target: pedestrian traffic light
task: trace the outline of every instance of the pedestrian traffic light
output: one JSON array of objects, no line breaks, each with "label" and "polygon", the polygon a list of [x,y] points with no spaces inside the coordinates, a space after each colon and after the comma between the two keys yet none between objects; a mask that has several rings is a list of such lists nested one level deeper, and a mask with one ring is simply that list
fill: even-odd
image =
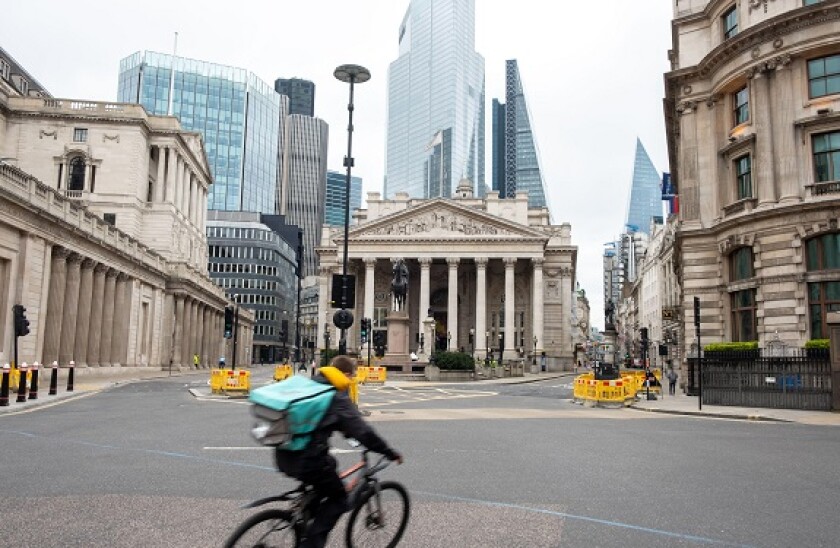
[{"label": "pedestrian traffic light", "polygon": [[644,327],[643,326],[640,330],[641,336],[641,340],[646,342],[648,339],[648,328]]},{"label": "pedestrian traffic light", "polygon": [[369,332],[370,323],[370,319],[366,318],[362,318],[360,325],[361,333],[361,340],[362,344],[367,343]]},{"label": "pedestrian traffic light", "polygon": [[234,317],[234,309],[229,306],[225,306],[224,331],[224,338],[232,338]]},{"label": "pedestrian traffic light", "polygon": [[13,306],[14,328],[14,333],[16,337],[24,336],[30,333],[29,327],[30,323],[25,315],[26,308],[18,304]]}]

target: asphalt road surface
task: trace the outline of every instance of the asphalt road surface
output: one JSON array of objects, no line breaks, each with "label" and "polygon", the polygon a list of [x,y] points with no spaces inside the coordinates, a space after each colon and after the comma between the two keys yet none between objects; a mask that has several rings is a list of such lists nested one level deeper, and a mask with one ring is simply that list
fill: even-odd
[{"label": "asphalt road surface", "polygon": [[[398,481],[408,487],[412,502],[410,523],[402,547],[771,546],[839,546],[837,509],[840,505],[840,428],[657,415],[626,409],[589,409],[570,403],[571,387],[562,378],[524,385],[459,385],[417,388],[363,387],[360,402],[376,429],[407,457],[404,465],[388,467],[381,477]],[[137,382],[47,407],[0,416],[0,539],[3,546],[217,547],[251,511],[240,509],[245,502],[294,486],[273,469],[272,453],[250,440],[248,402],[197,397],[188,389],[206,387],[206,379],[196,377]],[[355,455],[337,438],[338,457],[343,466],[353,462]],[[342,546],[343,534],[334,533],[330,546]]]}]

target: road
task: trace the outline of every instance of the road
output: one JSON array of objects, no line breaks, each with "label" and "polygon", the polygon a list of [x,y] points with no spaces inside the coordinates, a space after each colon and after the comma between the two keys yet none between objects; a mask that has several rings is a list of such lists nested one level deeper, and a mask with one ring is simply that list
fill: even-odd
[{"label": "road", "polygon": [[[840,477],[836,465],[840,447],[840,429],[797,424],[749,422],[650,414],[628,409],[588,409],[571,403],[569,383],[557,379],[525,385],[455,385],[443,387],[363,387],[360,400],[376,429],[406,456],[406,464],[386,470],[382,476],[405,483],[412,497],[411,520],[402,547],[616,546],[836,546],[840,531],[835,509],[840,505]],[[206,378],[195,376],[132,383],[56,405],[0,417],[0,452],[3,517],[0,521],[0,537],[6,546],[149,546],[174,547],[217,546],[247,514],[241,504],[294,485],[274,470],[270,451],[253,444],[248,432],[250,421],[247,402],[196,397],[188,389],[206,387]],[[354,454],[343,450],[337,455],[342,464],[352,463]],[[341,535],[334,535],[331,546],[341,546]]]}]

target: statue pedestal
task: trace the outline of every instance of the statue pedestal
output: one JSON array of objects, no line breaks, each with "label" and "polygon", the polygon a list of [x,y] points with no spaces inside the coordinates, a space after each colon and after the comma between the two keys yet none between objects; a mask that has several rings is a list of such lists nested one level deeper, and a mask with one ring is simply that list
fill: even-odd
[{"label": "statue pedestal", "polygon": [[406,310],[396,311],[391,310],[387,318],[388,344],[387,350],[385,355],[389,358],[409,360],[409,335],[410,331],[409,326],[410,321]]}]

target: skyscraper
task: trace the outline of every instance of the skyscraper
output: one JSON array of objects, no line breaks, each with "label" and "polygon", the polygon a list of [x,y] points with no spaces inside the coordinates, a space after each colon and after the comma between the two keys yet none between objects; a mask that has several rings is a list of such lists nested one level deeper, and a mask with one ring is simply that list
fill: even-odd
[{"label": "skyscraper", "polygon": [[136,53],[121,60],[118,93],[118,101],[142,104],[148,112],[158,115],[176,115],[185,129],[199,131],[203,136],[209,163],[214,179],[208,200],[208,209],[235,211],[248,211],[270,214],[276,213],[277,182],[281,129],[280,121],[284,114],[282,97],[269,86],[247,70],[158,53],[145,51]]},{"label": "skyscraper", "polygon": [[626,223],[627,232],[643,232],[649,235],[651,220],[655,219],[658,223],[662,223],[662,208],[660,182],[660,178],[640,140],[637,138],[636,150],[632,183]]},{"label": "skyscraper", "polygon": [[467,178],[484,191],[484,137],[485,93],[484,58],[475,51],[475,0],[411,0],[399,30],[399,57],[389,66],[388,85],[388,118],[384,196],[388,197],[403,191],[414,197],[450,197],[462,178]]},{"label": "skyscraper", "polygon": [[538,150],[531,125],[531,120],[516,60],[507,60],[506,65],[506,104],[493,99],[493,134],[492,138],[493,160],[493,189],[499,192],[501,197],[514,197],[517,192],[528,191],[529,207],[548,207],[545,186],[541,172]]},{"label": "skyscraper", "polygon": [[[327,179],[324,223],[329,225],[338,226],[343,226],[345,218],[346,182],[346,173],[332,171],[328,171],[327,175]],[[352,217],[353,211],[361,207],[362,183],[362,178],[351,175],[350,198],[349,206],[350,214]]]},{"label": "skyscraper", "polygon": [[314,116],[314,108],[315,86],[313,82],[307,80],[296,78],[287,79],[281,78],[275,79],[275,91],[280,94],[289,97],[290,102],[289,107],[289,114],[301,114],[309,116]]}]

